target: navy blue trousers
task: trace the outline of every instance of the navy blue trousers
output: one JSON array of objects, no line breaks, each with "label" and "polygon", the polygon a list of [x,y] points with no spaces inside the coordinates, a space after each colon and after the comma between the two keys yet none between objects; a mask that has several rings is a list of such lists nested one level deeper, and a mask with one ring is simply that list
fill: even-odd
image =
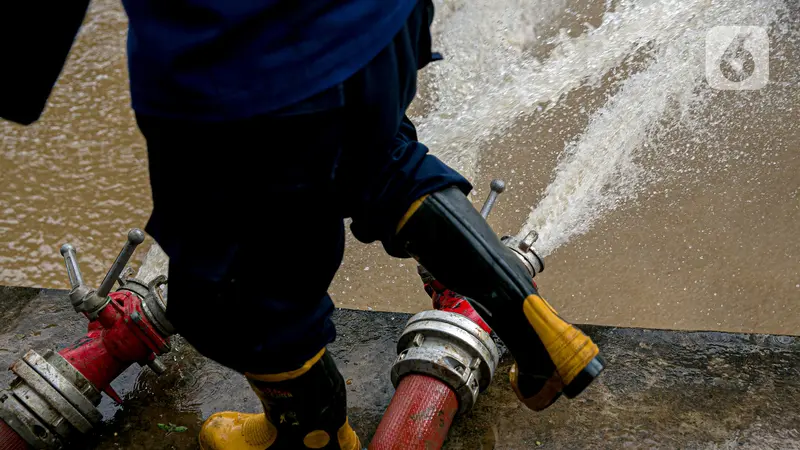
[{"label": "navy blue trousers", "polygon": [[431,60],[429,24],[433,13],[429,2],[421,0],[404,27],[374,60],[342,84],[275,113],[233,122],[196,122],[137,115],[138,124],[147,141],[154,208],[147,230],[170,256],[168,316],[178,332],[206,356],[241,372],[272,373],[295,369],[336,337],[331,318],[333,303],[326,291],[343,258],[345,218],[352,218],[351,232],[362,242],[381,241],[394,256],[406,256],[390,244],[398,222],[413,201],[426,194],[455,184],[467,193],[471,188],[469,182],[432,155],[417,139],[414,127],[404,114],[416,91],[416,71]]}]

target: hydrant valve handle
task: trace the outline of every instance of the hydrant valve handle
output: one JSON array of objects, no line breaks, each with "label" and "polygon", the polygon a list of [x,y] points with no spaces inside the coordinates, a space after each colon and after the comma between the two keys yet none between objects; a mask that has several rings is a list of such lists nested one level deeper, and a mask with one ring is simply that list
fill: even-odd
[{"label": "hydrant valve handle", "polygon": [[137,246],[143,242],[145,237],[144,233],[141,229],[134,228],[129,231],[127,241],[102,282],[96,293],[96,297],[104,298],[108,295],[132,256]]},{"label": "hydrant valve handle", "polygon": [[135,228],[129,231],[127,241],[106,275],[99,288],[93,292],[84,284],[78,263],[75,248],[69,244],[64,244],[60,250],[63,257],[72,289],[70,293],[70,300],[76,311],[88,314],[90,319],[94,319],[97,315],[108,303],[108,295],[128,263],[137,246],[144,241],[145,236],[142,230]]},{"label": "hydrant valve handle", "polygon": [[60,252],[64,259],[67,272],[72,290],[84,284],[83,281],[82,276],[77,259],[75,248],[70,244],[66,243],[61,247]]}]

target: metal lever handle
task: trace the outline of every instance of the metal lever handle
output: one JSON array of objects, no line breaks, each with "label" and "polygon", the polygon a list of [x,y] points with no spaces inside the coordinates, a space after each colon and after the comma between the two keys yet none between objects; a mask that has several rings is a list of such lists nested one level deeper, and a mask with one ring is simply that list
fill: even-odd
[{"label": "metal lever handle", "polygon": [[493,179],[490,184],[490,188],[491,190],[487,199],[480,211],[481,216],[485,219],[487,218],[497,200],[499,194],[503,192],[505,188],[505,184],[503,180],[497,179]]},{"label": "metal lever handle", "polygon": [[144,232],[140,229],[134,228],[129,231],[128,235],[128,239],[124,246],[109,270],[95,294],[98,298],[103,299],[108,295],[124,269],[128,263],[137,246],[143,242],[145,238]]},{"label": "metal lever handle", "polygon": [[69,244],[65,244],[61,247],[60,252],[64,259],[67,272],[70,283],[73,290],[82,285],[83,285],[82,275],[78,263],[75,248]]}]

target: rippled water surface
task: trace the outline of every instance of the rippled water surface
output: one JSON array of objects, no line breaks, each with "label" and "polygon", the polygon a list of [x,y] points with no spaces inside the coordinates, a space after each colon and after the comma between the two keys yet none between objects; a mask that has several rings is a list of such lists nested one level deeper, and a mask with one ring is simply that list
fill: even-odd
[{"label": "rippled water surface", "polygon": [[[503,235],[536,230],[542,235],[537,248],[547,256],[547,268],[540,281],[544,293],[565,316],[579,322],[644,326],[794,333],[800,330],[800,132],[798,128],[800,11],[795,3],[776,0],[672,1],[499,0],[495,1],[438,0],[434,44],[447,58],[422,72],[419,101],[411,108],[421,135],[433,152],[473,179],[477,187],[475,202],[481,201],[491,178],[504,178],[509,186],[489,221]],[[145,224],[151,207],[144,144],[129,108],[124,50],[125,18],[117,1],[94,1],[91,13],[42,120],[28,128],[0,122],[0,284],[67,287],[58,248],[66,240],[77,246],[86,278],[95,285],[120,248],[126,228]],[[352,243],[331,292],[340,306],[369,309],[417,311],[429,304],[415,276],[414,263],[387,258],[380,247]],[[711,88],[705,76],[707,32],[718,25],[757,25],[768,32],[770,83],[761,90],[722,91]]]}]

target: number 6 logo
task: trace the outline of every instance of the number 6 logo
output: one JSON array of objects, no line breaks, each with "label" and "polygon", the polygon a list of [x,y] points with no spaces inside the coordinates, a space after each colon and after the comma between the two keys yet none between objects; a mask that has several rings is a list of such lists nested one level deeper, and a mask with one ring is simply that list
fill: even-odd
[{"label": "number 6 logo", "polygon": [[769,39],[765,28],[754,26],[718,26],[709,30],[706,37],[706,58],[705,71],[706,79],[712,88],[722,90],[754,90],[764,88],[769,80]]}]

